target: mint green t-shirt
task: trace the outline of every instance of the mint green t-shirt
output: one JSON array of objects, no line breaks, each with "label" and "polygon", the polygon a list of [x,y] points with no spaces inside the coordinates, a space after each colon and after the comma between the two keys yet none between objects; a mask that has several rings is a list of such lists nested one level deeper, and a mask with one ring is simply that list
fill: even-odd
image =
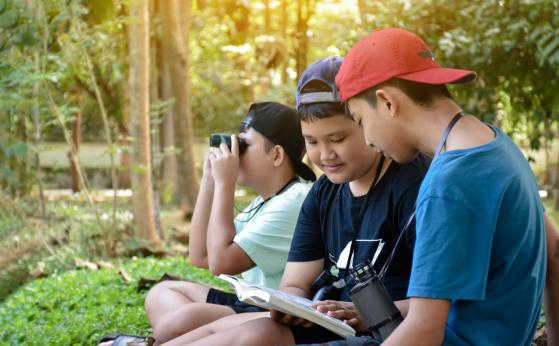
[{"label": "mint green t-shirt", "polygon": [[248,207],[236,217],[234,223],[236,231],[234,242],[249,256],[256,266],[242,273],[243,280],[276,289],[279,285],[286,263],[294,231],[301,206],[312,184],[308,182],[297,181],[280,194],[272,198],[258,210],[254,209],[264,200],[259,196],[254,199]]}]

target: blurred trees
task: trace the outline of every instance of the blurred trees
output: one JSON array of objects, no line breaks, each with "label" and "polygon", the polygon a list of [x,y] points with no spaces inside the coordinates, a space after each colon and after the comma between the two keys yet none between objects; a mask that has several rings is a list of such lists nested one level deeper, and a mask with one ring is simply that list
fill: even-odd
[{"label": "blurred trees", "polygon": [[[113,188],[128,186],[130,171],[148,169],[153,175],[152,212],[160,201],[180,203],[186,215],[191,208],[198,189],[197,166],[192,152],[195,139],[216,131],[235,131],[251,102],[267,99],[293,105],[296,79],[309,63],[326,56],[343,55],[355,42],[373,28],[397,26],[415,31],[427,41],[441,64],[472,69],[479,72],[479,81],[472,85],[452,88],[467,110],[489,121],[497,122],[523,144],[532,148],[543,148],[548,162],[557,161],[547,150],[552,140],[557,139],[559,124],[559,97],[555,90],[559,81],[559,3],[551,0],[506,0],[494,2],[457,0],[450,3],[433,0],[357,1],[353,4],[335,0],[192,0],[149,0],[150,65],[135,66],[129,55],[129,31],[138,20],[131,10],[140,1],[108,0],[42,0],[17,2],[0,0],[0,185],[15,196],[36,192],[41,182],[36,155],[41,141],[66,141],[74,168],[74,188],[89,189],[88,174],[81,168],[77,156],[80,140],[108,142],[106,155],[121,155],[121,164],[116,164],[122,179],[109,185]],[[129,163],[131,148],[139,144],[139,132],[132,127],[137,99],[130,77],[138,78],[145,73],[149,74],[149,135],[141,140],[151,140],[151,159],[139,165]],[[548,169],[542,183],[559,191],[559,172]]]}]

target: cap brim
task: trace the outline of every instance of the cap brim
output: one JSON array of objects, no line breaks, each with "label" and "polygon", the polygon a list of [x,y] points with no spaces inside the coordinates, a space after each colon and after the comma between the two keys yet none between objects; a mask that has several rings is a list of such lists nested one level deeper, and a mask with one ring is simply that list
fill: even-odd
[{"label": "cap brim", "polygon": [[397,78],[427,84],[459,84],[471,82],[476,79],[476,74],[474,71],[446,68],[433,68],[397,76]]}]

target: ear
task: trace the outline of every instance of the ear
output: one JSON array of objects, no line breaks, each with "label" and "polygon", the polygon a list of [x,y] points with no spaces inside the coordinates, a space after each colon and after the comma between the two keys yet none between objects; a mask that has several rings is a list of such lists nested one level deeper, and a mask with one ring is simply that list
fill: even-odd
[{"label": "ear", "polygon": [[274,167],[279,167],[282,165],[286,158],[286,154],[284,148],[279,145],[275,145],[272,149],[272,158]]},{"label": "ear", "polygon": [[389,88],[383,88],[376,91],[377,103],[377,108],[381,109],[384,112],[388,113],[392,117],[396,116],[398,110],[400,105],[399,101],[394,92]]}]

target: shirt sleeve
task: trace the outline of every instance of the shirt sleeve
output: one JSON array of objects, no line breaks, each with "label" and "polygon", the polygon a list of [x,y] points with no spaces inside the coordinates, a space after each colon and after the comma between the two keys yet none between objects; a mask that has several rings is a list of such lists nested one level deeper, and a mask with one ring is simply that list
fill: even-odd
[{"label": "shirt sleeve", "polygon": [[300,208],[301,202],[293,198],[278,199],[274,200],[263,210],[235,236],[234,240],[241,248],[262,271],[267,276],[275,274],[284,270],[296,222]]},{"label": "shirt sleeve", "polygon": [[288,260],[290,262],[304,262],[311,261],[323,258],[325,253],[321,230],[320,212],[318,192],[319,182],[315,183],[304,201],[300,212],[290,250]]},{"label": "shirt sleeve", "polygon": [[481,227],[474,213],[465,205],[447,198],[435,197],[427,197],[418,205],[417,218],[416,240],[413,258],[412,272],[408,292],[408,297],[418,297],[457,300],[485,300],[486,285],[488,276],[493,233],[490,229]]}]

